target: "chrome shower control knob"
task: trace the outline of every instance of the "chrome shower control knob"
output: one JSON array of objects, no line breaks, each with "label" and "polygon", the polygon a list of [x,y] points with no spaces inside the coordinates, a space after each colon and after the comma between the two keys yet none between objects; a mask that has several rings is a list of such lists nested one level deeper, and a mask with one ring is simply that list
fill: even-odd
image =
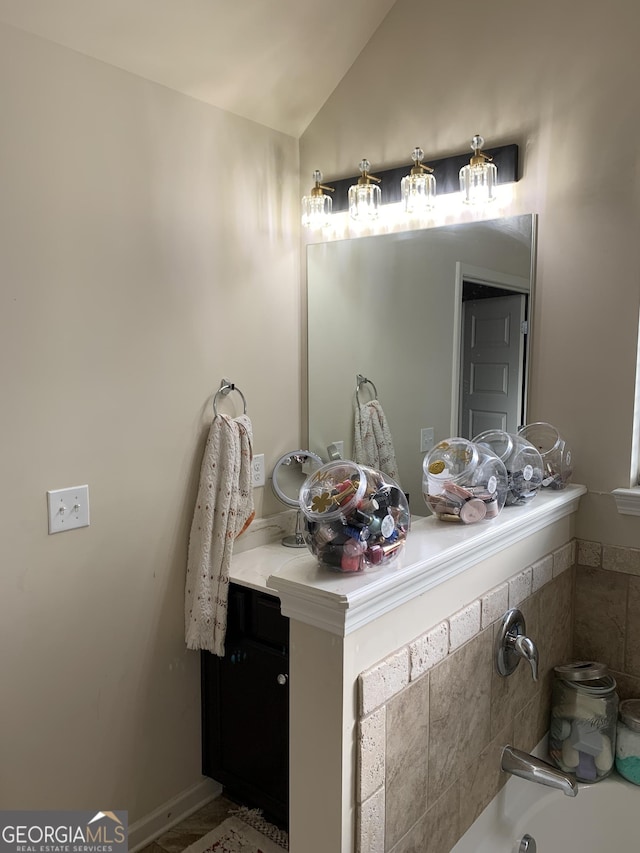
[{"label": "chrome shower control knob", "polygon": [[536,853],[537,849],[536,841],[533,837],[526,833],[522,838],[519,846],[518,853]]},{"label": "chrome shower control knob", "polygon": [[288,675],[286,674],[282,674],[282,673],[277,675],[277,683],[282,686],[286,685],[288,681]]}]

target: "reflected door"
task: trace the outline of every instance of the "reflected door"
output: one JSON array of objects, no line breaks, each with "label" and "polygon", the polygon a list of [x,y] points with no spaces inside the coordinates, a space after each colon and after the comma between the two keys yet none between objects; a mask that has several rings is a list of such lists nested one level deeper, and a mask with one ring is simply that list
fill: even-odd
[{"label": "reflected door", "polygon": [[465,301],[462,310],[462,377],[460,403],[460,435],[469,439],[483,431],[493,428],[515,433],[521,423],[524,375],[524,358],[526,297],[523,293],[508,296]]}]

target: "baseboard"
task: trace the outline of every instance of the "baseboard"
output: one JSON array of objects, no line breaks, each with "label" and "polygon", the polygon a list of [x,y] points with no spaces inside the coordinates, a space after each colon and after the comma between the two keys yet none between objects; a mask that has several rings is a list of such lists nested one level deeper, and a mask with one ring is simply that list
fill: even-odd
[{"label": "baseboard", "polygon": [[128,836],[130,853],[134,853],[141,849],[194,812],[222,793],[222,786],[213,780],[206,778],[199,783],[179,794],[148,815],[130,825]]}]

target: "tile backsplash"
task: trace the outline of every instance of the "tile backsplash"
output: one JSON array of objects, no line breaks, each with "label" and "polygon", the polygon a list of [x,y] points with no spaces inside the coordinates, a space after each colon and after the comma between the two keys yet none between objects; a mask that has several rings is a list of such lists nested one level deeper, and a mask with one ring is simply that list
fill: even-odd
[{"label": "tile backsplash", "polygon": [[578,659],[593,659],[607,664],[613,672],[618,685],[620,699],[640,697],[640,550],[606,545],[594,542],[578,541],[575,592],[574,656]]},{"label": "tile backsplash", "polygon": [[[500,750],[507,742],[530,751],[547,731],[552,667],[569,659],[572,652],[572,617],[575,547],[573,540],[472,602],[359,676],[358,789],[358,853],[409,853],[416,850],[447,853],[507,780],[500,770]],[[539,682],[533,682],[530,668],[523,662],[510,678],[502,678],[494,671],[493,650],[499,620],[506,610],[516,606],[523,610],[529,635],[538,643],[541,665]]]},{"label": "tile backsplash", "polygon": [[[418,850],[448,853],[508,779],[500,770],[500,752],[507,742],[530,752],[547,732],[554,665],[572,660],[592,659],[604,662],[615,672],[620,698],[640,697],[640,550],[574,540],[523,570],[359,675],[358,782],[358,853],[411,853]],[[506,610],[517,605],[524,613],[528,634],[537,643],[540,656],[540,681],[533,682],[529,668],[523,661],[512,676],[502,679],[493,668],[493,649],[499,621]]]}]

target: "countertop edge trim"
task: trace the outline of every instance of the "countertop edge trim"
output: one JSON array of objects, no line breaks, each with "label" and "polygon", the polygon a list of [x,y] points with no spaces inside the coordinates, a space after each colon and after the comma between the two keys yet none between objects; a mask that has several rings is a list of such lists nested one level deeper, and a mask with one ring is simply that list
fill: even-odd
[{"label": "countertop edge trim", "polygon": [[344,637],[406,602],[465,571],[469,568],[576,511],[580,498],[586,491],[586,487],[577,487],[571,495],[565,494],[566,500],[543,508],[529,517],[519,518],[512,524],[502,528],[483,541],[453,547],[450,554],[438,555],[416,563],[399,575],[392,576],[388,582],[354,591],[352,596],[331,596],[305,585],[274,574],[269,577],[268,584],[280,596],[282,613],[290,618]]},{"label": "countertop edge trim", "polygon": [[612,494],[615,500],[618,513],[620,514],[640,516],[640,487],[633,488],[619,488],[612,491]]}]

